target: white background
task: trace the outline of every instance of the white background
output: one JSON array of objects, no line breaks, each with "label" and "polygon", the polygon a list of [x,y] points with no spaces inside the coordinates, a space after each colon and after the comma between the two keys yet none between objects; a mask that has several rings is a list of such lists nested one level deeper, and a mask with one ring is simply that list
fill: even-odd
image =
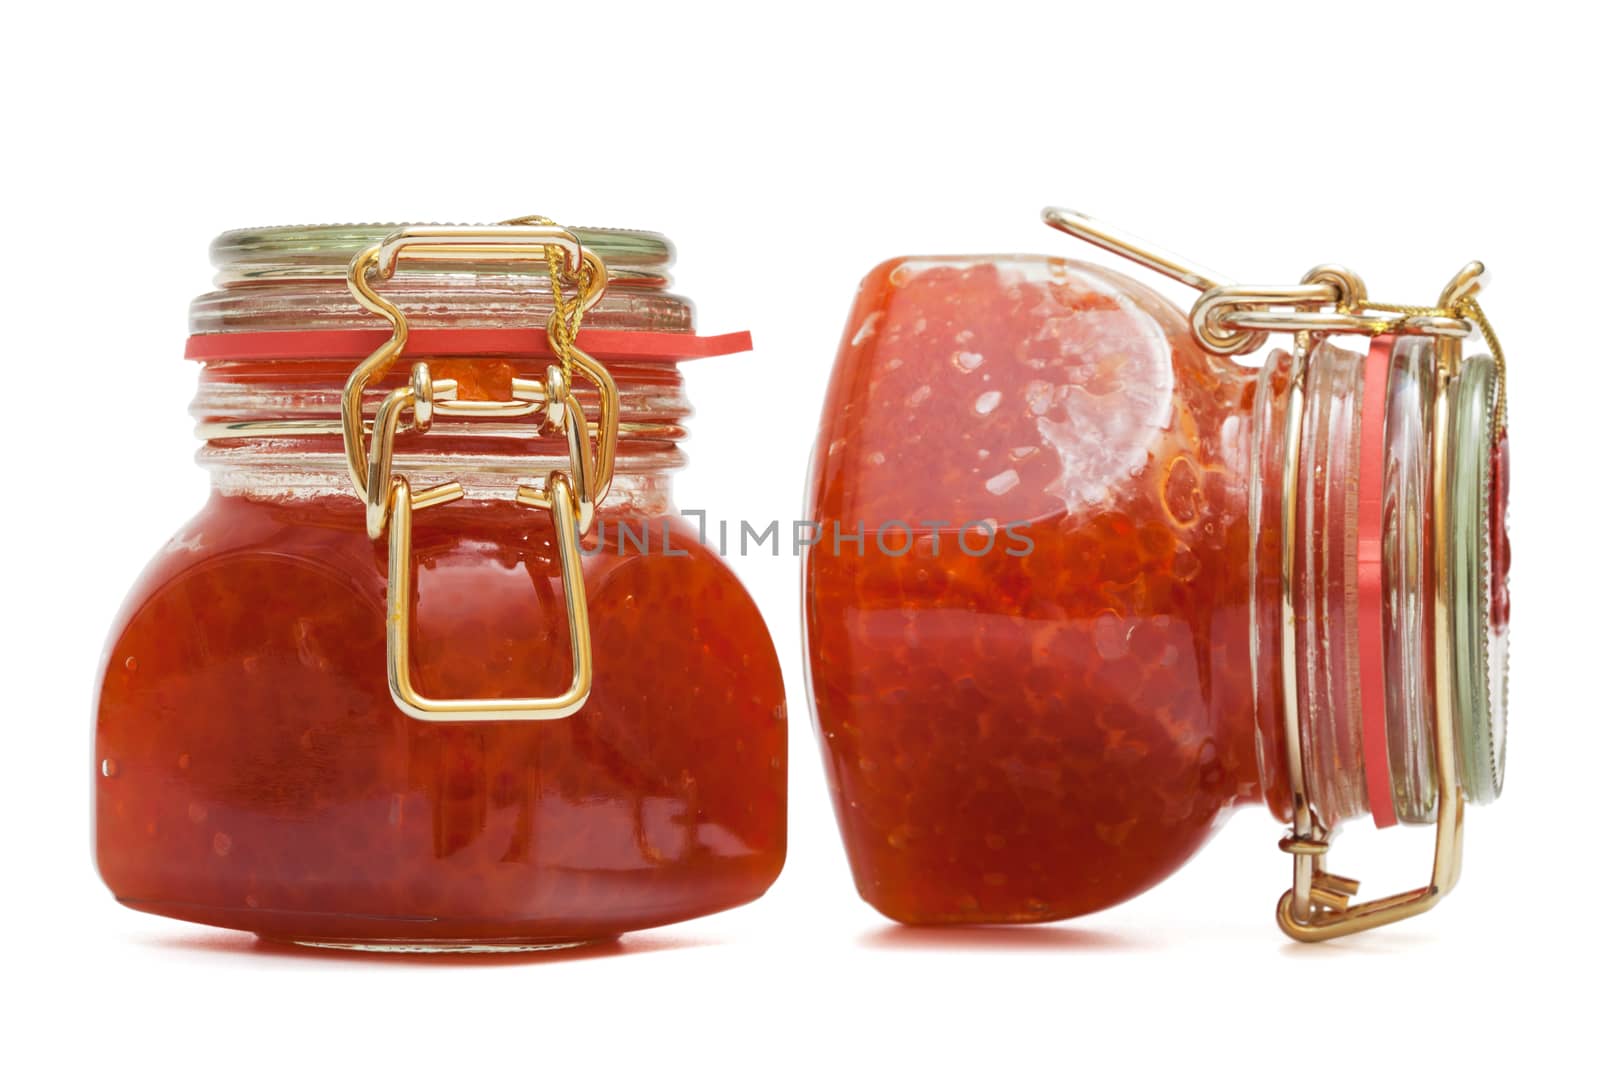
[{"label": "white background", "polygon": [[[886,1061],[1035,1062],[1477,1061],[1567,1048],[1593,1025],[1593,912],[1594,582],[1594,22],[1584,5],[1182,4],[1011,5],[987,0],[961,5],[740,5],[713,12],[666,4],[402,4],[13,5],[4,32],[4,333],[3,711],[5,1059],[11,1062],[393,1063]],[[1463,261],[1481,257],[1496,276],[1485,303],[1510,351],[1515,628],[1509,785],[1499,805],[1469,811],[1462,887],[1427,917],[1324,948],[1287,944],[1270,914],[1290,871],[1265,812],[1242,812],[1187,869],[1135,902],[1076,923],[975,933],[895,929],[854,896],[822,781],[799,658],[798,570],[793,558],[735,560],[766,613],[783,658],[792,712],[792,842],[786,874],[762,902],[721,916],[628,938],[616,954],[458,963],[299,955],[118,908],[93,874],[88,839],[90,689],[106,626],[135,573],[206,494],[185,412],[196,371],[180,359],[187,300],[209,286],[206,241],[233,225],[368,220],[489,220],[538,211],[570,223],[658,228],[678,240],[677,288],[698,300],[703,333],[751,327],[758,351],[687,371],[698,414],[678,501],[750,520],[797,515],[820,396],[857,278],[894,253],[1035,251],[1104,258],[1041,226],[1037,209],[1055,201],[1103,216],[1246,280],[1286,282],[1327,259],[1355,266],[1378,299],[1428,302]],[[1420,881],[1432,846],[1427,832],[1353,830],[1335,867],[1381,890]]]}]

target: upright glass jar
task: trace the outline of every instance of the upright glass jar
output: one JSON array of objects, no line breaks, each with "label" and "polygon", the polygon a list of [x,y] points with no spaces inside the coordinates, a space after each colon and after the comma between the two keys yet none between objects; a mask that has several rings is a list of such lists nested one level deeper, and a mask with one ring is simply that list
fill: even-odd
[{"label": "upright glass jar", "polygon": [[[815,447],[810,510],[819,531],[804,563],[809,679],[837,813],[860,895],[889,917],[908,923],[1007,923],[1058,920],[1108,907],[1150,888],[1181,866],[1238,804],[1265,802],[1296,828],[1285,848],[1309,860],[1286,930],[1321,908],[1343,908],[1354,886],[1321,870],[1331,830],[1371,812],[1380,824],[1441,819],[1434,706],[1449,689],[1459,724],[1443,751],[1475,801],[1498,794],[1503,743],[1503,639],[1504,545],[1504,441],[1491,422],[1498,378],[1487,356],[1459,361],[1428,337],[1382,338],[1367,355],[1317,337],[1254,368],[1202,350],[1185,315],[1144,285],[1100,267],[1040,255],[892,259],[866,276],[844,333]],[[1433,612],[1434,550],[1455,556],[1442,613]],[[1435,444],[1450,461],[1442,510],[1433,501]],[[1434,672],[1439,627],[1461,675]],[[1443,421],[1436,384],[1458,417]]]},{"label": "upright glass jar", "polygon": [[[569,245],[602,262],[611,282],[582,320],[581,348],[607,368],[616,393],[614,475],[593,516],[580,514],[591,426],[603,449],[605,417],[597,381],[571,376],[572,407],[560,406],[552,275],[538,246],[520,260],[474,244],[429,247],[421,238],[368,281],[406,320],[393,333],[347,292],[347,270],[364,249],[396,248],[393,226],[315,226],[225,232],[212,245],[218,288],[193,302],[190,355],[203,363],[193,410],[214,491],[139,578],[112,630],[99,689],[94,758],[96,855],[103,880],[121,902],[143,911],[317,945],[395,949],[541,948],[605,938],[742,904],[759,897],[778,875],[785,855],[786,710],[777,657],[757,608],[732,573],[675,511],[670,493],[688,408],[677,360],[739,348],[741,339],[695,336],[691,303],[667,290],[671,245],[653,233],[571,230]],[[340,418],[351,368],[396,337],[404,349],[356,395],[359,441],[383,437],[382,397],[410,398],[411,422],[396,418],[390,478],[373,462],[370,486],[401,484],[419,508],[432,483],[455,480],[437,506],[370,524]],[[559,503],[566,500],[583,541],[569,545]],[[526,714],[456,713],[477,706],[533,709]]]}]

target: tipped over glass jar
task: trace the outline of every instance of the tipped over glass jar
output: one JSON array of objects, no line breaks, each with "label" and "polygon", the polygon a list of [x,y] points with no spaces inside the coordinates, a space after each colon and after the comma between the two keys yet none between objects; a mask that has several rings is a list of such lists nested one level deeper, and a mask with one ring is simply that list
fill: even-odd
[{"label": "tipped over glass jar", "polygon": [[[1498,796],[1504,761],[1507,455],[1501,358],[1462,355],[1462,343],[1482,315],[1474,296],[1481,264],[1461,272],[1434,309],[1370,303],[1356,275],[1321,267],[1291,287],[1236,286],[1073,212],[1047,212],[1050,223],[1203,291],[1191,316],[1133,279],[1088,263],[1021,255],[902,258],[883,263],[864,279],[843,335],[815,448],[809,513],[821,533],[803,563],[809,682],[838,818],[860,895],[888,917],[907,923],[1009,923],[1060,920],[1124,902],[1175,872],[1238,804],[1264,802],[1287,823],[1295,877],[1277,917],[1290,936],[1315,941],[1416,914],[1449,890],[1459,872],[1461,803]],[[1323,866],[1332,831],[1364,816],[1438,826],[1434,874],[1425,888],[1356,905],[1357,885]],[[1256,368],[1229,358],[1256,347],[1272,332],[1295,339]],[[1344,335],[1373,338],[1365,350],[1345,348]]]}]

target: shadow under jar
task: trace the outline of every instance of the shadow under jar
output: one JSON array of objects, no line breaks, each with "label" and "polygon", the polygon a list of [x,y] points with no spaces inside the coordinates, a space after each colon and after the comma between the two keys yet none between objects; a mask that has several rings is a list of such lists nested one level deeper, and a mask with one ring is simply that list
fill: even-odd
[{"label": "shadow under jar", "polygon": [[[1450,755],[1470,800],[1498,795],[1505,744],[1505,438],[1490,435],[1496,371],[1488,356],[1465,359],[1445,394],[1454,406],[1450,508],[1432,507],[1436,369],[1433,340],[1382,338],[1366,356],[1323,341],[1301,356],[1277,351],[1258,369],[1202,352],[1185,315],[1149,289],[1108,269],[1039,255],[891,259],[863,280],[835,365],[813,459],[810,517],[818,526],[803,566],[809,684],[836,810],[859,893],[887,917],[912,924],[1045,922],[1093,912],[1139,895],[1183,865],[1236,805],[1261,802],[1291,820],[1290,739],[1298,748],[1317,838],[1370,813],[1378,824],[1434,821],[1439,806],[1433,721],[1437,685],[1451,686],[1458,722]],[[1444,592],[1460,675],[1436,680],[1430,560],[1444,537],[1461,585]],[[1378,492],[1376,519],[1363,528],[1361,493]],[[1284,538],[1284,492],[1298,510],[1292,538]]]},{"label": "shadow under jar", "polygon": [[[611,370],[620,398],[614,479],[583,542],[581,568],[592,640],[593,690],[578,712],[546,721],[424,721],[401,712],[386,683],[387,538],[369,538],[338,430],[341,393],[349,371],[388,334],[345,290],[346,265],[392,227],[310,227],[226,232],[212,246],[219,287],[193,303],[190,355],[204,360],[194,412],[214,485],[210,499],[145,569],[113,628],[99,689],[95,745],[96,854],[102,879],[124,905],[166,916],[319,945],[400,950],[541,948],[602,939],[743,904],[760,896],[779,874],[785,856],[786,710],[778,662],[763,619],[735,576],[673,508],[670,491],[688,406],[676,359],[716,350],[718,339],[694,336],[690,302],[667,291],[671,245],[651,233],[573,231],[609,267],[610,287],[583,321],[582,344]],[[440,700],[559,694],[574,672],[560,558],[551,515],[515,502],[516,489],[569,466],[567,442],[527,421],[457,418],[438,410],[429,433],[399,432],[393,470],[419,487],[456,478],[465,498],[415,513],[410,664],[417,690]],[[553,358],[542,344],[553,301],[544,267],[465,262],[400,269],[380,288],[403,309],[413,331],[405,355],[366,393],[366,415],[425,358],[435,380],[454,379],[460,400],[507,399],[513,377],[544,381]],[[573,394],[595,420],[596,392],[574,377]]]}]

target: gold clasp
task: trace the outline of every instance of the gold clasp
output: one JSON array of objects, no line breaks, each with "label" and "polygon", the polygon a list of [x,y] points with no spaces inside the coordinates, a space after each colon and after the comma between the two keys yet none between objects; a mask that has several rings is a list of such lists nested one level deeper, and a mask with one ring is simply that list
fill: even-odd
[{"label": "gold clasp", "polygon": [[1314,267],[1294,286],[1239,285],[1203,267],[1081,213],[1054,207],[1042,211],[1046,224],[1202,292],[1190,314],[1192,334],[1205,350],[1220,356],[1244,355],[1261,347],[1269,333],[1293,333],[1303,330],[1319,333],[1384,334],[1415,334],[1458,339],[1469,336],[1473,325],[1454,302],[1438,308],[1413,308],[1368,302],[1364,282],[1353,272],[1333,264]]},{"label": "gold clasp", "polygon": [[[400,230],[354,257],[347,276],[350,290],[360,304],[391,322],[392,335],[351,373],[343,392],[342,421],[350,479],[366,506],[366,531],[374,540],[389,535],[387,647],[389,689],[398,708],[421,720],[459,722],[548,720],[572,715],[584,705],[592,686],[593,658],[579,545],[611,483],[616,447],[619,401],[615,383],[604,366],[576,347],[576,321],[601,298],[608,278],[603,263],[569,232],[553,225],[517,223],[483,227],[414,227]],[[465,491],[456,480],[413,492],[408,480],[392,472],[395,438],[408,411],[414,432],[427,432],[439,412],[466,419],[541,416],[540,432],[564,432],[568,446],[568,469],[550,471],[542,486],[518,485],[516,502],[551,513],[562,579],[574,670],[565,692],[549,697],[437,699],[418,693],[411,679],[412,512],[462,498]],[[427,363],[416,363],[409,383],[390,392],[378,406],[369,444],[362,406],[367,384],[387,371],[403,353],[410,332],[404,312],[373,289],[373,280],[391,278],[401,258],[441,261],[548,261],[556,306],[546,325],[552,349],[560,357],[543,382],[513,378],[510,400],[460,400],[454,380],[433,381]],[[571,392],[568,365],[589,379],[600,394],[600,427],[593,444],[586,414]],[[568,305],[559,290],[565,279],[576,284],[577,302]]]}]

